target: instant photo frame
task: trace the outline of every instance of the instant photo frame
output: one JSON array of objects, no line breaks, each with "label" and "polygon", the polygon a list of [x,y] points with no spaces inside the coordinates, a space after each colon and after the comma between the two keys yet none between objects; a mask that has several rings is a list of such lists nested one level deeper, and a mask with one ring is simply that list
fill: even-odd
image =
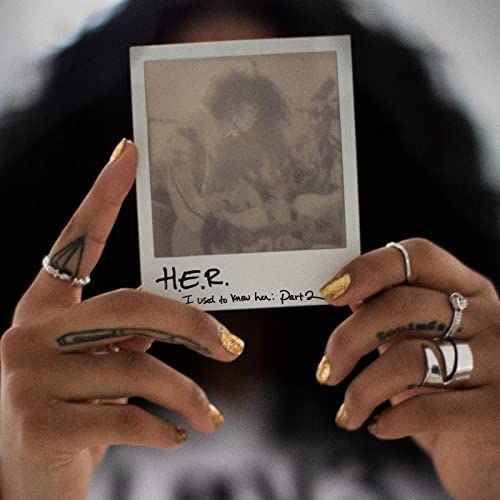
[{"label": "instant photo frame", "polygon": [[359,223],[351,49],[349,36],[335,36],[131,47],[131,71],[135,141],[139,150],[137,189],[142,283],[145,290],[208,310],[282,307],[325,304],[319,293],[320,286],[360,252]]}]

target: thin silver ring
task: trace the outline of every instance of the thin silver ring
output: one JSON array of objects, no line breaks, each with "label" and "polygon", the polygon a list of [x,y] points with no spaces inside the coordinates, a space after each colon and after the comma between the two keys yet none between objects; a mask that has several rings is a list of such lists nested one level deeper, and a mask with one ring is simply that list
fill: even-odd
[{"label": "thin silver ring", "polygon": [[400,243],[390,242],[385,246],[391,248],[389,247],[395,248],[401,252],[403,256],[404,260],[405,269],[406,283],[410,286],[413,282],[412,275],[411,271],[410,258],[408,253],[404,246]]},{"label": "thin silver ring", "polygon": [[443,374],[441,366],[434,351],[429,347],[424,346],[424,353],[426,361],[426,371],[421,386],[430,387],[446,387],[456,383],[465,381],[471,378],[474,365],[472,352],[468,343],[455,341],[451,339],[446,341],[440,340],[435,341],[443,360],[446,373]]},{"label": "thin silver ring", "polygon": [[81,288],[85,286],[90,283],[90,276],[84,277],[78,277],[69,274],[65,272],[61,269],[54,267],[51,263],[50,256],[45,256],[42,262],[42,268],[50,275],[55,278],[63,281],[70,282],[72,286]]},{"label": "thin silver ring", "polygon": [[453,309],[453,317],[450,325],[448,329],[441,338],[442,340],[446,340],[451,338],[458,330],[460,326],[462,320],[463,312],[467,307],[468,303],[467,299],[458,292],[454,292],[449,296],[449,300],[451,305]]},{"label": "thin silver ring", "polygon": [[121,348],[117,345],[113,343],[108,345],[95,347],[92,349],[92,353],[96,355],[100,355],[113,353],[117,353],[121,351]]}]

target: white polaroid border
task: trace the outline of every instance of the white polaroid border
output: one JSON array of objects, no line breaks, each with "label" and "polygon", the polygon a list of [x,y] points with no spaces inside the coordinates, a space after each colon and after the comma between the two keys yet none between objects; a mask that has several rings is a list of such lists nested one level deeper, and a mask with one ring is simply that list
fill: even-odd
[{"label": "white polaroid border", "polygon": [[[205,310],[221,310],[320,305],[324,304],[318,289],[346,264],[360,253],[359,216],[351,49],[350,36],[335,36],[185,44],[134,47],[130,48],[131,76],[135,142],[139,150],[137,186],[141,271],[142,283],[145,290],[194,305]],[[202,58],[218,58],[226,56],[247,56],[269,54],[308,53],[315,52],[336,52],[339,95],[346,233],[346,248],[273,252],[155,258],[154,250],[149,155],[148,126],[146,102],[144,63],[149,61]]]}]

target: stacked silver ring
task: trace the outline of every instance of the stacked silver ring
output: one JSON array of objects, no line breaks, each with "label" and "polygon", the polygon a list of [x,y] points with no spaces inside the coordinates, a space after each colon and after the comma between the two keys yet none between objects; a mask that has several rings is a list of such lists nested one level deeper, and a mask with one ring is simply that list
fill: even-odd
[{"label": "stacked silver ring", "polygon": [[[474,368],[473,355],[468,342],[458,341],[451,339],[459,329],[462,321],[463,311],[468,307],[468,300],[458,292],[454,292],[449,297],[449,301],[453,309],[453,316],[449,327],[441,337],[434,338],[433,341],[438,350],[441,357],[442,365],[431,347],[423,346],[426,363],[426,373],[420,386],[435,387],[446,387],[470,379]],[[390,242],[385,246],[395,248],[401,252],[404,260],[405,274],[405,283],[409,285],[413,283],[409,253],[401,243]]]},{"label": "stacked silver ring", "polygon": [[453,292],[449,297],[450,303],[453,309],[453,316],[452,321],[448,329],[442,337],[443,341],[450,338],[458,331],[462,320],[462,315],[463,311],[467,308],[468,304],[467,299],[457,292]]},{"label": "stacked silver ring", "polygon": [[63,270],[55,267],[51,263],[50,256],[45,256],[42,262],[42,268],[49,274],[53,277],[60,280],[70,282],[72,286],[77,287],[83,287],[90,283],[90,276],[84,277],[79,277],[69,274]]},{"label": "stacked silver ring", "polygon": [[464,381],[470,379],[474,366],[472,352],[468,343],[451,340],[436,340],[435,344],[439,351],[443,361],[444,367],[444,373],[435,353],[430,347],[423,347],[426,360],[427,370],[423,382],[419,385],[430,387],[445,387],[455,383]]},{"label": "stacked silver ring", "polygon": [[391,248],[395,248],[401,252],[404,260],[405,271],[406,283],[410,286],[413,282],[412,275],[411,271],[410,258],[408,253],[404,246],[400,243],[390,242],[385,246]]},{"label": "stacked silver ring", "polygon": [[424,352],[426,359],[427,370],[421,386],[438,387],[449,386],[450,384],[467,380],[471,377],[474,365],[472,352],[468,343],[453,340],[452,337],[458,330],[461,324],[463,311],[468,307],[468,300],[456,291],[449,296],[449,301],[453,309],[453,317],[449,327],[442,337],[435,338],[434,341],[439,351],[443,361],[444,367],[444,374],[434,351],[429,347],[424,347]]}]

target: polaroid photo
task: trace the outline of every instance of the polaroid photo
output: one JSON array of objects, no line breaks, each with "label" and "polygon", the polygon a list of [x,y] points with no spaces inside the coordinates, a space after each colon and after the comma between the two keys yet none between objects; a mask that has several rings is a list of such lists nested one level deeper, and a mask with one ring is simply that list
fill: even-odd
[{"label": "polaroid photo", "polygon": [[140,152],[137,189],[142,284],[144,289],[207,310],[241,309],[319,305],[324,304],[318,288],[360,252],[351,49],[349,36],[336,36],[131,47],[131,73],[135,140]]}]

